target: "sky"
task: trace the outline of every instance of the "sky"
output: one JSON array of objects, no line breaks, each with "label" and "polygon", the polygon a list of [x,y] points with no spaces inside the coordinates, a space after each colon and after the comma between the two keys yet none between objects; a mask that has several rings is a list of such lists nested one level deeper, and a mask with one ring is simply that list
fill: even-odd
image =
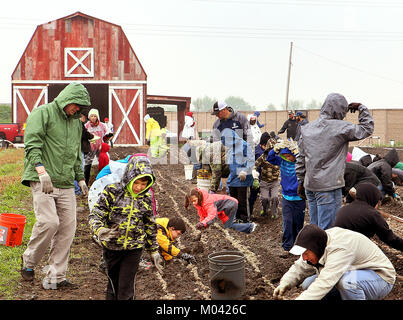
[{"label": "sky", "polygon": [[[220,100],[230,96],[240,97],[259,110],[270,104],[280,107],[285,105],[289,75],[289,101],[298,100],[308,105],[313,100],[321,104],[329,93],[336,92],[343,94],[349,102],[360,102],[371,108],[403,108],[403,1],[393,0],[235,0],[157,0],[75,1],[21,0],[2,2],[0,13],[0,38],[2,42],[0,53],[0,103],[11,103],[11,75],[38,25],[52,21],[79,11],[83,13],[121,26],[148,76],[148,94],[190,97],[194,100],[206,96]],[[289,74],[290,52],[291,56],[291,66]]]}]

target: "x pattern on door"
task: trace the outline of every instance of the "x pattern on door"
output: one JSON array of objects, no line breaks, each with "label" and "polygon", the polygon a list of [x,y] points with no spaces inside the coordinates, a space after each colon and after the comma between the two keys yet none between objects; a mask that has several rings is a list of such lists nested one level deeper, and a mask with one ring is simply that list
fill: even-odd
[{"label": "x pattern on door", "polygon": [[[94,48],[65,48],[64,67],[65,65],[65,77],[94,77]],[[80,73],[74,71],[80,66],[84,72]],[[84,52],[84,54],[78,59],[77,52]],[[72,60],[68,58],[71,57],[75,64],[72,65],[68,62]]]},{"label": "x pattern on door", "polygon": [[[14,93],[14,107],[15,109],[19,100],[27,114],[27,117],[31,112],[32,110],[36,108],[40,105],[43,98],[45,100],[41,103],[47,103],[48,101],[48,90],[47,86],[15,86],[13,87]],[[23,91],[26,90],[24,91],[40,90],[38,97],[32,107],[28,106],[23,96]],[[16,109],[14,111],[14,115],[15,119],[12,120],[16,122],[18,121],[17,116]]]},{"label": "x pattern on door", "polygon": [[[116,141],[126,121],[134,137],[137,142],[137,144],[141,144],[141,141],[134,128],[129,118],[129,115],[133,108],[136,102],[140,98],[139,104],[140,120],[140,137],[142,137],[143,125],[141,120],[142,118],[142,108],[141,104],[142,98],[142,89],[137,87],[110,87],[110,94],[113,98],[121,111],[123,116],[122,122],[120,124],[118,128],[115,132],[114,136],[112,140],[114,142]],[[115,90],[123,90],[121,89],[128,90],[135,90],[136,92],[126,112],[118,95]]]}]

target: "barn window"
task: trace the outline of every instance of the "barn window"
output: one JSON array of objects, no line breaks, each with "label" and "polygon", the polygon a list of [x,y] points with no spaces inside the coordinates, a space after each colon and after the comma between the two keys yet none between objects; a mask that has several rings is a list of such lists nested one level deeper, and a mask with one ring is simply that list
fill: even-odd
[{"label": "barn window", "polygon": [[94,53],[93,48],[65,48],[64,55],[65,77],[94,77]]}]

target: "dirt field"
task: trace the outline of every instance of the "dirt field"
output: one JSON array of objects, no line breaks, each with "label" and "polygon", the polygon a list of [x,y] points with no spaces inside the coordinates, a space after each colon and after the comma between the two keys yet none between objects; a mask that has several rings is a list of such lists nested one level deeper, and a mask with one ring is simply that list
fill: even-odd
[{"label": "dirt field", "polygon": [[[226,250],[239,250],[245,255],[245,273],[246,287],[242,300],[272,300],[273,291],[282,276],[298,257],[290,255],[285,255],[281,247],[282,225],[281,217],[275,220],[258,217],[258,201],[255,205],[254,219],[258,224],[256,231],[248,235],[224,228],[218,222],[201,233],[194,227],[199,220],[195,210],[186,211],[183,206],[184,196],[195,185],[185,179],[183,165],[153,165],[156,178],[154,188],[160,217],[181,216],[187,224],[187,231],[180,239],[178,246],[188,252],[194,254],[197,260],[197,265],[185,265],[181,260],[175,260],[165,265],[163,276],[159,275],[153,267],[149,270],[141,269],[137,275],[136,288],[136,300],[211,300],[208,257],[210,253]],[[104,300],[107,278],[98,268],[101,257],[101,249],[91,238],[87,222],[88,208],[85,198],[77,198],[78,208],[78,220],[76,236],[72,248],[68,274],[69,279],[80,286],[78,290],[52,291],[43,290],[41,286],[42,275],[38,267],[35,283],[21,282],[18,298],[24,300]],[[401,252],[391,249],[374,239],[392,262],[398,274],[403,276],[403,256]],[[400,277],[396,282],[392,292],[387,296],[386,300],[403,300],[403,281]],[[142,150],[112,148],[110,153],[113,160],[124,158],[128,154]],[[402,208],[390,203],[380,208],[386,212],[403,218]],[[389,218],[388,223],[397,234],[403,237],[403,223]],[[291,299],[298,295],[300,290],[296,288],[287,293],[286,299]],[[144,254],[145,258],[149,259],[148,254]],[[399,194],[403,194],[401,186]],[[47,264],[44,259],[42,265]]]}]

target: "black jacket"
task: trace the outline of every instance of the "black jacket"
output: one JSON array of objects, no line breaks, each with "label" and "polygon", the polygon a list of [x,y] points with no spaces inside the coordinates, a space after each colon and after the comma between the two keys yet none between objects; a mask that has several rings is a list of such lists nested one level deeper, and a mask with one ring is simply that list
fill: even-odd
[{"label": "black jacket", "polygon": [[366,182],[374,184],[375,186],[379,186],[381,183],[377,176],[371,171],[366,167],[355,162],[346,162],[346,165],[344,173],[345,186],[342,189],[343,196],[346,196],[346,202],[352,202],[353,200],[348,193],[349,190],[359,184]]},{"label": "black jacket", "polygon": [[278,134],[284,133],[285,131],[286,129],[287,131],[287,139],[291,138],[295,139],[296,133],[297,133],[298,121],[295,119],[289,119],[285,121],[282,127],[278,132]]},{"label": "black jacket", "polygon": [[383,190],[387,195],[393,196],[394,190],[392,179],[392,169],[399,161],[399,157],[396,149],[392,149],[387,153],[383,159],[377,161],[370,164],[367,168],[370,170],[378,177],[382,184]]},{"label": "black jacket", "polygon": [[370,238],[377,234],[379,239],[391,247],[401,251],[403,251],[403,240],[394,234],[381,214],[373,207],[366,202],[361,200],[356,200],[351,203],[340,208],[336,215],[335,225],[333,226],[343,228],[358,232]]},{"label": "black jacket", "polygon": [[91,151],[90,142],[88,141],[94,137],[94,135],[90,133],[89,133],[85,127],[84,123],[82,123],[82,128],[81,147],[81,151],[85,154]]}]

